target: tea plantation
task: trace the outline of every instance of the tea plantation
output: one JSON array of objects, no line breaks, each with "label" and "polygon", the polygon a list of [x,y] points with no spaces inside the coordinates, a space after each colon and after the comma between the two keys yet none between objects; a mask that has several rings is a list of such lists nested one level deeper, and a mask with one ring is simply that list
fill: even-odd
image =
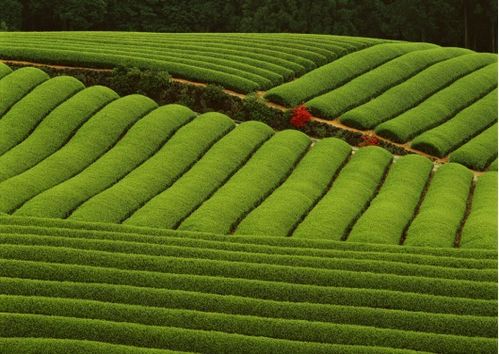
[{"label": "tea plantation", "polygon": [[0,32],[0,59],[70,66],[112,67],[118,64],[166,69],[172,76],[218,84],[241,93],[266,90],[266,99],[291,107],[303,103],[316,115],[413,147],[434,157],[449,157],[437,162],[419,154],[397,155],[379,146],[354,147],[339,138],[314,139],[296,128],[277,131],[260,121],[237,122],[221,112],[197,113],[182,104],[161,105],[141,94],[121,96],[107,86],[87,86],[73,76],[50,76],[39,68],[0,65],[0,353],[493,353],[497,353],[497,227],[497,55],[429,44],[322,35],[264,34],[173,34],[89,32]]}]

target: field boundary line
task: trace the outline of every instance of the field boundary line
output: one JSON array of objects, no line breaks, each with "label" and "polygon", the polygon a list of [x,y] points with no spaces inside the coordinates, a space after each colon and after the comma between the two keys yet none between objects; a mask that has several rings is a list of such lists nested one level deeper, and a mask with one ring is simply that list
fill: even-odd
[{"label": "field boundary line", "polygon": [[[427,158],[437,164],[444,164],[449,162],[448,155],[442,158],[432,155],[416,149],[410,146],[411,141],[404,143],[397,143],[376,134],[374,130],[362,130],[347,126],[339,121],[339,118],[331,120],[326,119],[316,116],[312,116],[311,121],[322,124],[328,125],[343,131],[347,131],[364,135],[376,137],[379,141],[399,148],[409,153],[417,154]],[[3,59],[0,58],[0,62],[7,65],[28,66],[32,66],[40,68],[46,67],[58,70],[78,70],[96,72],[112,73],[113,69],[94,68],[90,67],[57,65],[33,62]],[[186,79],[171,77],[172,82],[199,87],[207,87],[209,83],[188,80]],[[289,107],[265,100],[262,102],[268,107],[284,112],[290,109]],[[234,91],[229,89],[223,88],[223,92],[227,95],[241,99],[245,99],[248,95]],[[266,91],[255,91],[257,98],[262,98]],[[481,175],[486,171],[479,171],[470,169],[476,177]],[[398,153],[393,155],[400,156]]]}]

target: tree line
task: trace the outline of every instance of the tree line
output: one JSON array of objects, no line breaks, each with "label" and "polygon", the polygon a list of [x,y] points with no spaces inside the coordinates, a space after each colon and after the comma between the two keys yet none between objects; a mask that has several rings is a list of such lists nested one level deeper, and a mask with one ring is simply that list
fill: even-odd
[{"label": "tree line", "polygon": [[374,37],[414,41],[425,41],[447,46],[459,46],[481,51],[497,52],[497,1],[493,0],[316,0],[312,1],[292,0],[125,0],[3,0],[0,15],[0,30],[44,31],[67,30],[104,30],[166,32],[281,32],[331,34]]}]

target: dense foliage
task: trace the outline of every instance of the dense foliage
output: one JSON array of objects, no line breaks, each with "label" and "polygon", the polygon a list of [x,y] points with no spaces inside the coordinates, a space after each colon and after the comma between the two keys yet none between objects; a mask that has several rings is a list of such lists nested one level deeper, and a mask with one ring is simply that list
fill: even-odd
[{"label": "dense foliage", "polygon": [[326,33],[367,36],[418,41],[427,41],[445,45],[460,46],[486,51],[497,51],[496,35],[497,19],[497,2],[493,0],[361,0],[322,0],[310,2],[295,0],[255,0],[233,1],[212,0],[204,1],[187,1],[161,0],[157,1],[77,0],[40,1],[36,0],[7,0],[2,2],[0,17],[1,28],[12,30],[113,30],[163,32],[271,32]]}]

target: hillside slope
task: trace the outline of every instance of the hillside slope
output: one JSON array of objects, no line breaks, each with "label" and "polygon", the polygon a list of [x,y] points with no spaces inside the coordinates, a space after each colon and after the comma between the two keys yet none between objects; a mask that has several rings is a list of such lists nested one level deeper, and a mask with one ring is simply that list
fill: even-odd
[{"label": "hillside slope", "polygon": [[[219,113],[196,114],[184,106],[168,105],[160,107],[146,96],[132,95],[120,98],[111,90],[98,86],[85,88],[77,79],[61,76],[44,81],[28,92],[20,84],[20,93],[4,103],[6,112],[0,119],[0,212],[16,215],[59,218],[86,221],[118,223],[172,229],[200,231],[222,234],[286,236],[392,244],[430,245],[441,247],[453,247],[461,244],[494,249],[497,245],[495,212],[498,208],[493,199],[485,199],[471,192],[494,172],[488,172],[476,182],[471,171],[454,163],[437,168],[428,159],[415,155],[398,157],[379,147],[366,147],[356,150],[341,140],[329,138],[314,143],[307,135],[295,130],[274,131],[263,123],[250,121],[237,125],[228,117]],[[39,70],[23,68],[6,75],[0,83],[17,75],[27,82],[41,75]],[[475,203],[484,204],[491,213],[481,213],[478,220],[490,226],[485,228],[478,223],[467,223],[468,216],[473,220]],[[484,182],[491,191],[498,187]],[[19,72],[28,72],[25,78]]]}]

